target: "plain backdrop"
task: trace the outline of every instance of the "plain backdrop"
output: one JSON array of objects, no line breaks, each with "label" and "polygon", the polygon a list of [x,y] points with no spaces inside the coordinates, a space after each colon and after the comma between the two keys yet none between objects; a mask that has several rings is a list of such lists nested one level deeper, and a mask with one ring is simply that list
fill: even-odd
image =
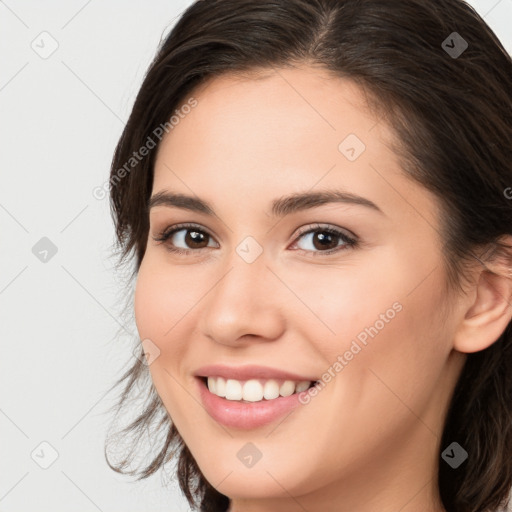
[{"label": "plain backdrop", "polygon": [[[114,473],[105,463],[103,448],[115,394],[105,394],[132,358],[131,350],[136,333],[135,326],[120,315],[126,290],[120,276],[115,273],[112,255],[113,229],[107,198],[92,192],[107,181],[112,154],[146,70],[160,42],[190,1],[56,0],[0,0],[0,63],[1,153],[0,226],[2,249],[0,253],[0,296],[2,355],[0,359],[0,512],[107,512],[158,511],[178,512],[190,510],[176,484],[164,489],[162,473],[138,483]],[[479,0],[470,2],[496,33],[508,51],[512,52],[512,0]],[[120,328],[124,335],[115,337]]]}]

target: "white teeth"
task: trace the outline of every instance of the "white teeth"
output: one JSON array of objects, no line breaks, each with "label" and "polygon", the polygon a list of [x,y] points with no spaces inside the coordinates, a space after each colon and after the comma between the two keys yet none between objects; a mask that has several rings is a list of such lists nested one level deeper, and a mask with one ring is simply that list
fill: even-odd
[{"label": "white teeth", "polygon": [[278,382],[274,380],[267,380],[269,381],[265,382],[264,389],[264,398],[268,400],[277,398],[279,395],[279,390],[280,388]]},{"label": "white teeth", "polygon": [[243,399],[247,401],[254,402],[263,400],[263,386],[256,380],[248,380],[243,386]]},{"label": "white teeth", "polygon": [[295,390],[295,383],[292,381],[286,381],[281,385],[280,390],[280,395],[285,397],[293,394]]},{"label": "white teeth", "polygon": [[242,386],[240,382],[229,378],[226,382],[225,395],[226,399],[231,400],[242,400]]},{"label": "white teeth", "polygon": [[216,379],[215,379],[212,377],[208,377],[208,388],[213,392],[211,393],[216,393]]},{"label": "white teeth", "polygon": [[286,397],[306,390],[310,387],[312,381],[303,381],[297,382],[288,380],[282,381],[278,381],[274,379],[264,380],[252,379],[244,382],[233,379],[225,379],[221,377],[207,377],[207,385],[210,392],[220,397],[224,397],[228,400],[254,402],[262,401],[263,399],[270,400],[277,398],[280,396]]},{"label": "white teeth", "polygon": [[216,394],[220,397],[225,397],[226,395],[226,382],[224,378],[220,377],[218,378],[212,378],[213,381],[214,379],[215,385],[215,391],[209,390]]}]

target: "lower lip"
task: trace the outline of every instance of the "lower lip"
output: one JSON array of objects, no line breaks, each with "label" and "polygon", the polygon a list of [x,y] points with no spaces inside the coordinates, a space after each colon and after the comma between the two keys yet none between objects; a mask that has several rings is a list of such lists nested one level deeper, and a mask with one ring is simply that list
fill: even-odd
[{"label": "lower lip", "polygon": [[202,402],[209,415],[217,422],[228,427],[244,429],[252,429],[269,424],[284,416],[300,405],[299,394],[295,393],[287,397],[280,397],[270,400],[265,400],[258,402],[248,403],[230,400],[217,396],[209,391],[206,384],[201,378],[197,378],[199,385],[199,390]]}]

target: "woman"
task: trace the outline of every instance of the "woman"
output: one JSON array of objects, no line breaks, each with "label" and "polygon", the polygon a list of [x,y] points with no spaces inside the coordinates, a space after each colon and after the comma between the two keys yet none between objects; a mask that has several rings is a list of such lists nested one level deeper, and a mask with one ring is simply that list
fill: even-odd
[{"label": "woman", "polygon": [[[137,474],[144,479],[170,461],[176,462],[180,486],[191,506],[202,511],[381,511],[484,512],[505,506],[512,483],[512,200],[512,61],[494,34],[472,8],[462,1],[292,0],[206,0],[190,5],[167,37],[147,73],[115,153],[111,171],[111,201],[122,262],[134,257],[135,296],[133,305],[143,353],[119,382],[125,385],[119,407],[146,376],[148,403],[122,434],[165,436],[151,462]],[[129,457],[110,467],[125,471]]]}]

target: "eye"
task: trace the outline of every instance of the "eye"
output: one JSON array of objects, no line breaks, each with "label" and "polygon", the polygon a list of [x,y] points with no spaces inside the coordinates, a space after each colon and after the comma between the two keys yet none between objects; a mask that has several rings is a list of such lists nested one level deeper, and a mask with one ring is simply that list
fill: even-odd
[{"label": "eye", "polygon": [[[155,241],[166,243],[166,248],[172,252],[183,254],[188,254],[196,251],[200,249],[205,248],[204,243],[212,236],[195,224],[179,224],[167,229],[154,238]],[[185,245],[185,248],[176,247],[176,243]],[[187,244],[191,249],[186,248]]]},{"label": "eye", "polygon": [[[319,253],[324,254],[329,254],[356,247],[358,243],[356,238],[348,235],[342,231],[336,228],[328,226],[323,226],[318,224],[311,228],[311,225],[301,232],[296,240],[305,239],[308,243],[304,244],[306,248],[303,247],[299,250],[310,252],[315,256]],[[298,244],[297,240],[294,245]]]},{"label": "eye", "polygon": [[[301,251],[315,254],[329,254],[356,247],[358,243],[357,239],[334,227],[317,224],[316,225],[307,227],[300,233],[291,247],[298,245],[298,241],[302,239],[309,241],[310,248],[298,247]],[[212,236],[198,225],[188,223],[175,225],[168,228],[155,237],[154,240],[165,244],[167,249],[172,252],[185,255],[193,253],[205,248],[213,246],[208,244],[208,240],[213,240]],[[177,243],[186,247],[176,247]]]}]

